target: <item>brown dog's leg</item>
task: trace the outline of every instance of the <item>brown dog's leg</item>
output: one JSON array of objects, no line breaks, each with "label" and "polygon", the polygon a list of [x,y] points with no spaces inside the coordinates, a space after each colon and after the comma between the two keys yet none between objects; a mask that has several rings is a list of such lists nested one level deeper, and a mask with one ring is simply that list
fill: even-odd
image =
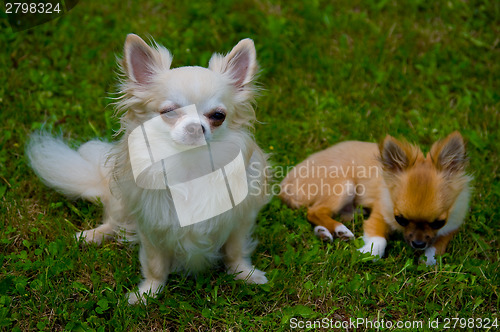
[{"label": "brown dog's leg", "polygon": [[385,238],[389,232],[389,228],[382,215],[375,207],[369,217],[364,221],[363,228],[364,232],[364,236],[369,237],[375,237],[377,236]]},{"label": "brown dog's leg", "polygon": [[436,240],[434,244],[425,250],[426,264],[429,265],[434,265],[436,264],[436,260],[435,256],[438,255],[442,255],[445,253],[447,246],[457,231],[454,231],[446,235],[440,236],[436,239]]},{"label": "brown dog's leg", "polygon": [[440,236],[436,241],[433,246],[436,248],[436,254],[438,255],[442,255],[445,253],[447,246],[455,234],[457,232],[455,231],[443,236]]},{"label": "brown dog's leg", "polygon": [[376,204],[373,208],[369,218],[365,221],[363,226],[364,230],[364,239],[365,245],[358,251],[365,253],[370,253],[374,256],[381,258],[384,254],[387,243],[387,239],[386,238],[389,231],[389,228],[383,217],[382,213],[380,213],[380,209]]},{"label": "brown dog's leg", "polygon": [[[332,214],[339,212],[335,211],[329,207],[322,205],[316,205],[318,206],[309,207],[307,217],[309,221],[316,225],[315,230],[316,235],[323,240],[332,240],[330,232],[334,234],[343,240],[349,240],[354,237],[353,233],[344,225],[337,221],[332,218]],[[324,227],[329,233],[325,232],[321,227]]]}]

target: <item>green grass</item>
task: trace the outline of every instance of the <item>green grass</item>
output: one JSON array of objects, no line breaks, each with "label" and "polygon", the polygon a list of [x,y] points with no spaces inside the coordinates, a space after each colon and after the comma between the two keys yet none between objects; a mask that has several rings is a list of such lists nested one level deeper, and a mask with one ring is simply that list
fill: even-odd
[{"label": "green grass", "polygon": [[[496,1],[298,1],[225,1],[214,3],[206,1],[82,1],[68,15],[27,31],[13,33],[0,13],[0,148],[0,328],[6,330],[178,330],[251,331],[290,330],[290,319],[347,321],[351,319],[422,321],[450,318],[498,318],[500,276],[499,235],[500,49],[500,3]],[[252,259],[257,267],[268,272],[268,285],[254,286],[231,280],[220,267],[195,278],[172,274],[165,292],[147,307],[126,305],[124,295],[141,280],[136,248],[111,242],[99,247],[79,247],[71,238],[76,229],[93,228],[101,217],[100,208],[81,201],[70,201],[42,185],[25,163],[24,146],[29,134],[42,126],[62,134],[74,145],[98,136],[110,139],[116,126],[110,99],[116,80],[115,55],[120,55],[127,32],[151,37],[174,52],[174,65],[206,65],[211,52],[228,52],[241,38],[254,38],[261,69],[260,80],[263,90],[257,104],[256,138],[276,166],[292,166],[313,152],[349,138],[376,142],[388,134],[409,139],[428,149],[432,142],[457,129],[466,137],[475,189],[468,218],[437,267],[427,267],[416,262],[413,251],[396,236],[388,249],[387,258],[374,263],[357,254],[356,247],[361,246],[361,218],[348,225],[359,239],[349,243],[336,241],[326,245],[315,238],[303,211],[291,211],[275,198],[260,214],[256,235],[261,241]]]}]

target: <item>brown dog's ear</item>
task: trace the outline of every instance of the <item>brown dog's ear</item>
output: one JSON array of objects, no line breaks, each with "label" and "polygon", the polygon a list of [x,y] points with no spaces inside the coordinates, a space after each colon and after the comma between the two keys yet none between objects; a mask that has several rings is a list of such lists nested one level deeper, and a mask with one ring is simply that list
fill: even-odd
[{"label": "brown dog's ear", "polygon": [[449,173],[462,172],[465,168],[468,160],[466,154],[465,143],[461,135],[457,130],[445,138],[433,144],[430,151],[430,155],[433,162],[437,169]]},{"label": "brown dog's ear", "polygon": [[384,170],[389,171],[394,173],[403,171],[404,170],[414,163],[419,153],[419,149],[413,146],[405,141],[400,141],[396,139],[391,136],[387,135],[383,141],[379,146],[380,154],[380,159],[383,166]]},{"label": "brown dog's ear", "polygon": [[169,69],[172,59],[170,53],[164,48],[157,45],[158,49],[151,48],[138,36],[134,34],[129,34],[127,37],[124,48],[124,68],[127,75],[131,81],[142,84],[148,84],[157,70],[162,69]]},{"label": "brown dog's ear", "polygon": [[258,68],[256,60],[256,53],[254,43],[252,40],[247,38],[242,40],[233,48],[229,54],[224,57],[215,53],[210,60],[209,65],[209,69],[222,73],[227,73],[233,80],[233,84],[239,89],[243,89],[247,84],[251,83],[256,73]]}]

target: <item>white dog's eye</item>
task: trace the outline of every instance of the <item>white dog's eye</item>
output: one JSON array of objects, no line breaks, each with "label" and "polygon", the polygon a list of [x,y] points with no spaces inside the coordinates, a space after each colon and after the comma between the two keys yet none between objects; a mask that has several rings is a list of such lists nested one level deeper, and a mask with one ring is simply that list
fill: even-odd
[{"label": "white dog's eye", "polygon": [[180,108],[177,105],[171,105],[173,106],[169,106],[161,110],[160,113],[161,115],[170,118],[177,117],[178,115],[178,114],[176,111],[176,109]]},{"label": "white dog's eye", "polygon": [[226,115],[225,111],[221,108],[217,108],[205,116],[210,120],[212,126],[216,127],[221,125],[224,121],[226,117]]}]

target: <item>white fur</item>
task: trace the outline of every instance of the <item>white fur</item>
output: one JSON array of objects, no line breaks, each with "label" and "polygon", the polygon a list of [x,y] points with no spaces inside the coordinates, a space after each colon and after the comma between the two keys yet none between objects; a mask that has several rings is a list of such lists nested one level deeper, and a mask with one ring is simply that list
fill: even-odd
[{"label": "white fur", "polygon": [[333,236],[328,230],[328,229],[322,226],[315,226],[314,229],[314,234],[319,238],[324,241],[327,241],[332,242],[333,240]]},{"label": "white fur", "polygon": [[344,240],[350,240],[348,239],[354,238],[354,234],[344,225],[340,225],[335,228],[335,230],[336,236]]},{"label": "white fur", "polygon": [[[323,226],[315,226],[314,229],[314,234],[319,238],[324,241],[327,241],[332,242],[334,237],[333,236],[328,230],[328,229]],[[335,236],[344,240],[348,240],[354,237],[354,234],[344,225],[340,225],[335,228]]]},{"label": "white fur", "polygon": [[362,248],[358,249],[360,252],[365,253],[369,253],[374,256],[378,256],[375,260],[382,258],[385,252],[385,249],[387,244],[387,240],[383,237],[376,236],[372,237],[364,236],[364,240],[365,244]]},{"label": "white fur", "polygon": [[[252,83],[257,67],[253,42],[247,39],[240,42],[227,56],[213,55],[209,68],[195,67],[185,67],[170,69],[171,59],[170,51],[158,45],[152,49],[137,36],[129,35],[125,44],[125,55],[122,65],[125,77],[121,84],[122,96],[117,103],[118,109],[123,112],[121,123],[122,138],[114,144],[93,141],[85,144],[76,152],[61,141],[45,134],[33,135],[26,152],[33,168],[46,184],[71,197],[81,197],[93,200],[100,198],[106,211],[103,226],[76,234],[87,242],[101,243],[105,239],[124,229],[127,235],[134,235],[141,245],[140,260],[144,279],[137,292],[130,293],[128,300],[131,304],[141,301],[146,302],[146,295],[155,296],[163,289],[170,272],[178,270],[197,272],[212,265],[216,261],[222,258],[226,264],[228,273],[235,274],[235,278],[258,284],[267,282],[265,273],[254,268],[251,263],[250,256],[256,244],[251,235],[258,212],[268,200],[265,188],[267,184],[266,156],[255,143],[250,133],[255,116],[252,105],[254,90]],[[209,129],[209,135],[204,136],[211,142],[226,142],[237,145],[245,161],[249,191],[248,197],[234,208],[211,219],[182,228],[177,221],[173,204],[166,190],[154,190],[141,188],[136,183],[133,175],[127,143],[128,135],[139,125],[158,115],[166,105],[188,106],[195,104],[202,123],[207,125],[207,115],[215,108],[225,109],[226,119],[221,126]],[[189,162],[184,161],[177,165],[187,172],[199,172],[201,165],[194,160]],[[205,209],[208,200],[193,201],[192,210]],[[151,168],[153,181],[163,181],[158,169]],[[185,129],[186,123],[172,123],[173,130]],[[177,143],[193,144],[181,134]]]},{"label": "white fur", "polygon": [[106,223],[101,225],[94,229],[79,232],[75,234],[76,240],[82,239],[85,243],[93,243],[100,244],[106,239],[110,238],[113,233],[113,225],[110,223]]},{"label": "white fur", "polygon": [[468,210],[469,204],[470,192],[471,190],[469,184],[472,178],[466,175],[467,183],[459,195],[450,211],[446,225],[438,231],[437,236],[441,236],[446,235],[453,231],[457,230],[463,223]]},{"label": "white fur", "polygon": [[101,141],[91,141],[81,146],[79,150],[75,151],[69,148],[61,139],[55,138],[43,133],[33,134],[26,148],[26,153],[31,166],[44,183],[71,198],[80,197],[91,201],[95,201],[97,197],[105,196],[109,190],[109,185],[108,178],[111,170],[104,166],[107,157],[110,152],[112,145]]},{"label": "white fur", "polygon": [[426,249],[424,254],[426,258],[426,262],[425,262],[427,266],[431,266],[436,264],[436,260],[435,256],[436,252],[436,248],[432,246]]}]

